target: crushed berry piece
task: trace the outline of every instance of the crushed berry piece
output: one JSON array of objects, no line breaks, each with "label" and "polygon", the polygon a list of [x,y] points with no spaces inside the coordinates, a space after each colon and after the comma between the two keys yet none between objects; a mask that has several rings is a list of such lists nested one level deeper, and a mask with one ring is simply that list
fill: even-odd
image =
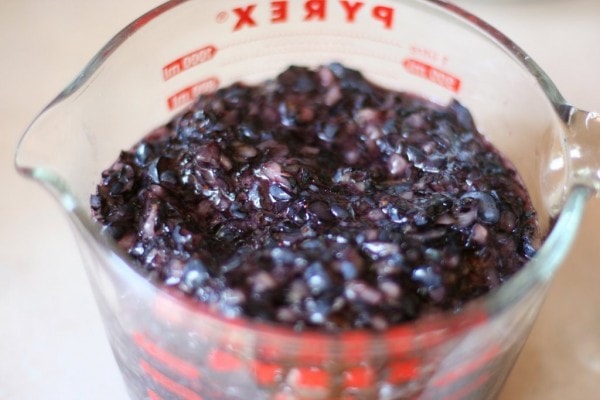
[{"label": "crushed berry piece", "polygon": [[[460,310],[466,303],[503,283],[533,257],[540,243],[535,211],[513,167],[477,131],[469,111],[456,100],[444,107],[412,94],[387,90],[368,81],[361,73],[337,63],[312,69],[292,66],[273,80],[253,86],[237,83],[200,97],[193,106],[119,155],[118,160],[104,172],[90,202],[93,215],[132,258],[140,271],[166,285],[173,286],[228,317],[246,317],[291,326],[297,331],[314,328],[333,332],[361,328],[384,330],[436,310]],[[408,378],[413,367],[403,365],[390,371],[391,380]],[[228,357],[215,358],[217,368],[233,366]]]}]

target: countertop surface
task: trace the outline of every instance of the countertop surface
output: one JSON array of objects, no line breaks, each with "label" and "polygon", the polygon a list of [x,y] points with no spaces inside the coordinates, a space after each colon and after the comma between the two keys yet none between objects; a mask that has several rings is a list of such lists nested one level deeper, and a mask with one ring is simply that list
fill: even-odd
[{"label": "countertop surface", "polygon": [[[73,79],[86,63],[109,38],[131,20],[160,3],[156,0],[103,1],[49,0],[3,0],[0,4],[0,92],[0,180],[2,187],[0,200],[0,399],[125,400],[126,393],[103,330],[70,228],[56,202],[38,186],[18,176],[13,167],[13,153],[21,133],[40,110]],[[600,388],[600,201],[591,200],[575,245],[553,283],[538,319],[518,362],[499,399],[559,400],[599,398]],[[600,111],[600,1],[596,0],[463,0],[455,2],[483,18],[512,38],[544,69],[571,103],[583,109]]]}]

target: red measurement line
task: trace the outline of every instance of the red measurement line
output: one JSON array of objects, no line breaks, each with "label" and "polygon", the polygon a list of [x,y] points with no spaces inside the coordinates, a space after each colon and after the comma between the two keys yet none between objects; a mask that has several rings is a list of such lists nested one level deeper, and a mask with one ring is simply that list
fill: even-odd
[{"label": "red measurement line", "polygon": [[465,386],[460,388],[461,389],[448,396],[445,397],[445,400],[459,400],[465,398],[479,388],[484,384],[490,379],[490,373],[485,373],[480,376],[476,380]]},{"label": "red measurement line", "polygon": [[151,366],[145,360],[140,361],[140,366],[148,376],[164,388],[174,394],[180,397],[185,400],[204,400],[200,396],[195,393],[190,389],[174,381]]},{"label": "red measurement line", "polygon": [[434,385],[439,387],[448,385],[469,374],[477,370],[489,362],[500,353],[500,346],[496,345],[491,347],[490,349],[477,358],[469,362],[459,366],[452,371],[434,381]]},{"label": "red measurement line", "polygon": [[163,78],[165,81],[193,67],[211,60],[215,55],[218,49],[213,45],[207,45],[209,46],[202,47],[182,56],[163,67]]},{"label": "red measurement line", "polygon": [[150,400],[163,400],[157,393],[150,389],[147,389],[147,394]]},{"label": "red measurement line", "polygon": [[167,99],[167,105],[170,110],[179,107],[196,99],[199,95],[215,91],[219,85],[219,80],[215,77],[210,77],[187,87],[174,94]]},{"label": "red measurement line", "polygon": [[406,70],[410,73],[429,80],[439,85],[455,92],[459,92],[461,85],[461,81],[459,78],[431,65],[415,59],[411,58],[404,60],[403,64]]},{"label": "red measurement line", "polygon": [[133,336],[135,343],[149,355],[174,372],[189,379],[198,379],[200,376],[200,372],[195,366],[163,349],[154,343],[149,339],[140,333],[135,333]]}]

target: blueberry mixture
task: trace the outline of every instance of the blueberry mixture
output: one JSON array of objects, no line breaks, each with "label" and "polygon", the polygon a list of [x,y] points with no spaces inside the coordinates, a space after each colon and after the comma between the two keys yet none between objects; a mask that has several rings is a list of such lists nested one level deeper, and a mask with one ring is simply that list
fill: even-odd
[{"label": "blueberry mixture", "polygon": [[170,122],[152,132],[130,150],[122,152],[114,165],[105,171],[90,204],[95,217],[130,256],[142,272],[165,285],[176,287],[229,318],[243,316],[302,329],[337,331],[360,328],[380,330],[438,310],[459,310],[465,303],[501,285],[533,256],[540,242],[536,217],[527,193],[513,168],[477,131],[468,110],[455,101],[444,107],[412,94],[392,91],[373,84],[356,71],[335,63],[314,69],[292,66],[272,80],[254,86],[238,83],[199,98],[195,104]]}]

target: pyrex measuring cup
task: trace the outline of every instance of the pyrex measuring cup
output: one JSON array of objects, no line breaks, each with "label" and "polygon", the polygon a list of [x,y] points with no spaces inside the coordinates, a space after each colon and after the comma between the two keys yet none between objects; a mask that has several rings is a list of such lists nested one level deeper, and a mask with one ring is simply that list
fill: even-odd
[{"label": "pyrex measuring cup", "polygon": [[[569,106],[543,72],[511,41],[478,19],[445,2],[419,0],[389,1],[324,0],[231,2],[194,0],[169,2],[133,22],[104,47],[83,72],[32,123],[19,146],[16,162],[20,172],[40,182],[58,199],[75,228],[95,295],[106,325],[108,337],[133,399],[277,399],[428,399],[493,398],[497,394],[530,329],[549,281],[573,239],[586,201],[600,186],[597,154],[600,117]],[[383,333],[356,331],[340,334],[301,333],[241,319],[224,319],[187,300],[184,296],[153,284],[130,268],[127,259],[90,219],[89,198],[105,167],[146,133],[182,110],[198,94],[238,80],[253,83],[272,76],[291,64],[316,65],[338,61],[364,72],[368,78],[385,86],[417,93],[444,104],[454,97],[470,109],[480,130],[515,164],[525,182],[538,212],[543,233],[549,235],[536,257],[522,271],[496,291],[472,303],[460,313],[440,315],[391,328]]]}]

